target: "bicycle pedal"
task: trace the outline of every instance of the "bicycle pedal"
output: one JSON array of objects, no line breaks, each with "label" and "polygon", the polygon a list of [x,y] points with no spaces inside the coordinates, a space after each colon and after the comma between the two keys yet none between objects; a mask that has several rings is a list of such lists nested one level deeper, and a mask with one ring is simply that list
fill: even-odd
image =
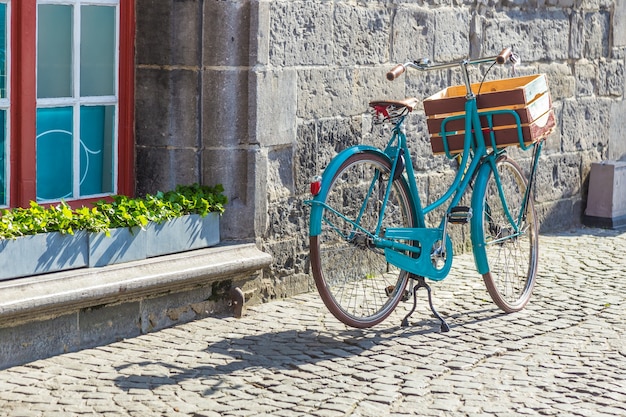
[{"label": "bicycle pedal", "polygon": [[[389,285],[391,286],[389,286],[385,288],[385,293],[389,298],[395,289],[395,286]],[[404,290],[404,292],[402,296],[401,301],[408,301],[410,298],[410,293],[408,290]]]},{"label": "bicycle pedal", "polygon": [[448,222],[455,224],[465,224],[469,222],[473,215],[471,207],[462,206],[458,206],[450,209],[450,211],[447,215]]}]

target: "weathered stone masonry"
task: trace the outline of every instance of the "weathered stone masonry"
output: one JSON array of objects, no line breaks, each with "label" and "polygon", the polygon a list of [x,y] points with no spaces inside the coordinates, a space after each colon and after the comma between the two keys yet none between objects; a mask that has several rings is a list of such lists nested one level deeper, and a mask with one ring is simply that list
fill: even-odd
[{"label": "weathered stone masonry", "polygon": [[[579,224],[586,202],[586,183],[591,162],[626,156],[625,58],[626,54],[626,0],[534,0],[530,1],[392,0],[365,1],[349,0],[136,0],[138,23],[137,58],[137,158],[139,194],[173,187],[178,183],[224,183],[231,202],[222,220],[222,237],[232,240],[251,240],[275,258],[262,283],[265,297],[279,297],[312,289],[308,271],[307,211],[302,202],[308,197],[308,183],[340,149],[359,142],[380,144],[382,127],[372,126],[366,103],[373,98],[425,97],[460,80],[456,71],[429,74],[411,73],[391,84],[384,77],[387,70],[396,63],[427,56],[436,62],[497,53],[504,46],[512,45],[523,58],[517,74],[547,73],[559,126],[546,145],[539,174],[536,196],[543,232]],[[412,117],[410,132],[420,185],[430,200],[446,187],[451,174],[450,163],[442,157],[433,158],[425,132],[424,114],[419,111]],[[509,76],[509,69],[494,69],[489,78]],[[527,154],[514,151],[517,160],[527,161]],[[455,235],[460,242],[467,231],[460,229]]]}]

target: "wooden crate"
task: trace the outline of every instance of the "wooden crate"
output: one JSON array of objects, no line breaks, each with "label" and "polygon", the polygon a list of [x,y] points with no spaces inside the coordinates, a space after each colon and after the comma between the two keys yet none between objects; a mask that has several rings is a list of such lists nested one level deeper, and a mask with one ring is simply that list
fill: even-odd
[{"label": "wooden crate", "polygon": [[[518,145],[522,142],[528,145],[547,136],[554,128],[556,123],[552,109],[552,104],[545,76],[544,74],[485,82],[481,88],[479,83],[471,84],[472,91],[476,94],[480,88],[480,93],[477,97],[477,104],[486,145],[491,146],[494,139],[497,147]],[[433,153],[444,153],[443,140],[444,133],[451,154],[458,153],[463,150],[465,127],[464,111],[466,100],[466,86],[454,86],[445,89],[426,99],[424,105]],[[522,134],[521,141],[518,135],[517,123],[513,111],[519,116]],[[441,132],[443,126],[446,132]]]},{"label": "wooden crate", "polygon": [[[556,121],[553,110],[550,110],[538,119],[529,124],[521,124],[521,131],[524,145],[527,146],[545,137],[550,134],[556,125]],[[492,136],[496,143],[496,147],[501,148],[509,146],[520,146],[517,125],[497,126],[493,130],[485,127],[483,130],[486,146],[491,147],[492,141]],[[465,136],[464,131],[460,132],[451,132],[445,136],[448,143],[448,149],[451,154],[457,154],[463,151]],[[442,135],[433,135],[431,138],[431,146],[434,154],[438,154],[445,153]]]}]

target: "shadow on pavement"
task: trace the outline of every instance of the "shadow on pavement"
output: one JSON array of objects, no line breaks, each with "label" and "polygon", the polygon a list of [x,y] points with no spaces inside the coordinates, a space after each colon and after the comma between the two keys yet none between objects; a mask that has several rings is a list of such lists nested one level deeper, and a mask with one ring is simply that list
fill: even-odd
[{"label": "shadow on pavement", "polygon": [[[228,375],[248,378],[252,375],[265,372],[276,373],[283,371],[301,370],[305,372],[312,372],[311,367],[323,361],[331,363],[338,358],[348,358],[356,356],[368,356],[368,350],[373,355],[385,354],[385,346],[397,343],[397,339],[404,339],[403,344],[417,348],[421,347],[420,338],[409,339],[416,336],[440,337],[445,342],[448,334],[439,334],[439,321],[430,317],[411,322],[409,327],[394,326],[385,328],[333,330],[290,330],[270,332],[226,338],[210,344],[203,351],[193,352],[199,359],[190,366],[186,366],[175,357],[170,360],[129,363],[116,369],[120,374],[115,380],[115,384],[123,390],[140,389],[154,389],[162,386],[173,385],[192,379],[201,379],[207,388],[205,395],[222,388],[226,378],[230,389],[234,388],[232,379]],[[491,320],[504,314],[496,308],[455,314],[447,317],[452,329]],[[447,342],[454,343],[455,337],[450,337]],[[205,360],[206,365],[198,365]]]}]

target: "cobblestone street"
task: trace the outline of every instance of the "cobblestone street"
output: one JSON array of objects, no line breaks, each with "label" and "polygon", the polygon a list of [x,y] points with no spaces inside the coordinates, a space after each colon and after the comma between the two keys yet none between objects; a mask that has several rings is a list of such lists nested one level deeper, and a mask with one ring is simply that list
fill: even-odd
[{"label": "cobblestone street", "polygon": [[121,416],[405,416],[513,416],[536,415],[575,416],[626,416],[626,235],[615,231],[581,229],[559,235],[541,235],[539,277],[530,305],[520,313],[504,315],[491,301],[480,276],[476,274],[471,255],[456,256],[451,276],[442,282],[432,284],[435,305],[451,326],[451,332],[440,334],[438,322],[430,316],[423,291],[410,327],[402,328],[399,321],[410,303],[402,304],[394,315],[374,329],[358,330],[345,327],[327,312],[316,292],[249,308],[243,318],[210,318],[96,348],[46,359],[0,371],[0,414],[10,416]]}]

